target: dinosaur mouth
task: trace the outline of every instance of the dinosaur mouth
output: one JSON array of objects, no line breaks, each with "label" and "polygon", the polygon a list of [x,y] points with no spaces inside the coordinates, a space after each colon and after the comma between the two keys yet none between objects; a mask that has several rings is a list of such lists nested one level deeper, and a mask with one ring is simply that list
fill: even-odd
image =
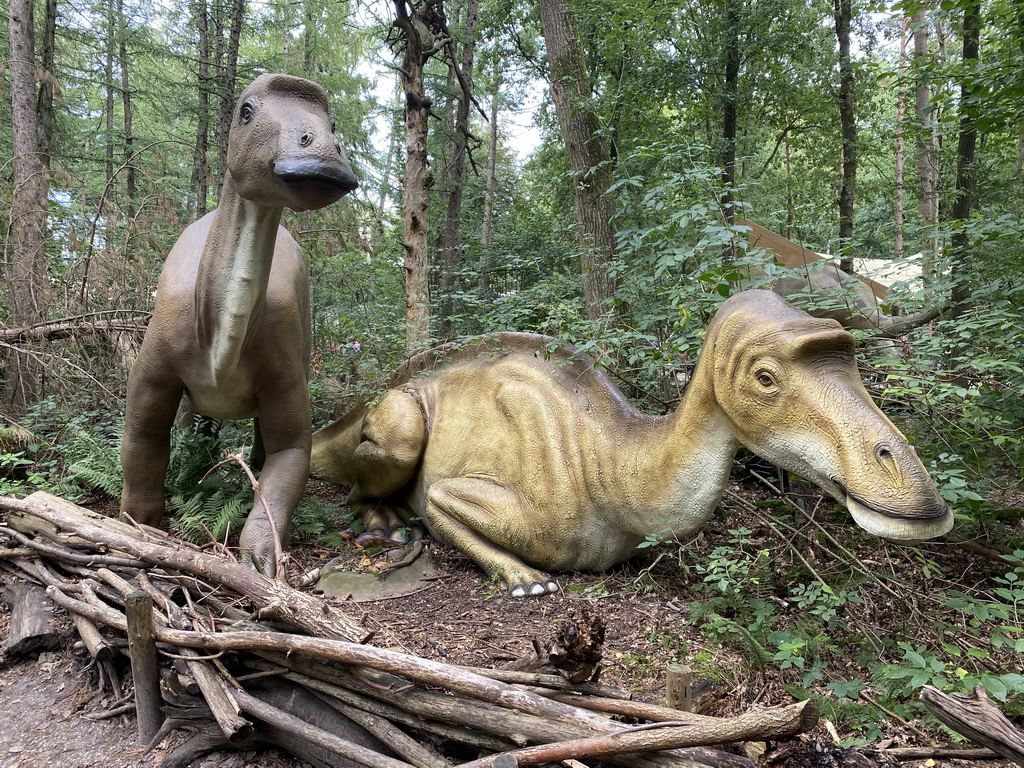
[{"label": "dinosaur mouth", "polygon": [[947,504],[925,505],[911,512],[884,508],[874,505],[848,492],[842,484],[837,483],[847,506],[856,523],[867,532],[891,541],[908,544],[936,537],[946,533],[953,527],[953,514]]},{"label": "dinosaur mouth", "polygon": [[354,191],[358,186],[358,182],[349,168],[338,165],[325,163],[312,159],[304,158],[302,159],[288,159],[274,163],[274,173],[282,181],[292,186],[307,188],[322,192],[336,191],[344,194]]}]

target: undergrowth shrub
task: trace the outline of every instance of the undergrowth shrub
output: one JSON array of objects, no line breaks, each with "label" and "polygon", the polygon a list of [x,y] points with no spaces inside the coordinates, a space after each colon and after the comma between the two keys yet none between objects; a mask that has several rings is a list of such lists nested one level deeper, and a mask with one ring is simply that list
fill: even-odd
[{"label": "undergrowth shrub", "polygon": [[[119,452],[122,427],[119,415],[95,411],[71,416],[48,401],[38,404],[25,418],[22,450],[0,451],[0,494],[22,496],[41,489],[72,500],[101,497],[119,500],[123,481]],[[252,441],[251,422],[218,422],[206,420],[196,429],[173,429],[171,435],[171,455],[165,483],[171,530],[178,536],[199,543],[222,541],[241,530],[255,497],[247,475],[233,456],[248,457],[246,445]],[[340,547],[339,532],[352,522],[342,514],[340,505],[328,503],[308,495],[293,515],[292,534],[313,538],[329,546]]]}]

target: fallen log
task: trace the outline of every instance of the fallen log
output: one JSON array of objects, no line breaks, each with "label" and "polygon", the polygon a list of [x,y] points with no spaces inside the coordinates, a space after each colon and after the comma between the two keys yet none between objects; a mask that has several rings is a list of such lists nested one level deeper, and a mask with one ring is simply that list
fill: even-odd
[{"label": "fallen log", "polygon": [[816,724],[819,714],[817,704],[810,699],[785,708],[752,712],[714,724],[681,721],[633,727],[608,735],[525,748],[462,764],[459,768],[503,768],[514,765],[519,766],[603,757],[624,753],[702,746],[744,741],[759,741],[788,737],[808,730]]},{"label": "fallen log", "polygon": [[931,686],[926,685],[920,691],[919,698],[940,722],[974,742],[1019,765],[1024,766],[1024,732],[1014,727],[1002,712],[990,702],[982,686],[975,686],[973,695],[957,694],[948,695]]},{"label": "fallen log", "polygon": [[10,586],[4,592],[4,599],[11,607],[10,627],[7,639],[3,643],[2,651],[5,658],[17,658],[56,648],[59,643],[59,635],[51,623],[53,603],[41,588],[22,582]]},{"label": "fallen log", "polygon": [[[127,311],[115,311],[66,319],[17,328],[0,328],[0,341],[10,344],[24,344],[34,340],[44,340],[49,341],[98,334],[115,334],[124,332],[142,334],[145,330],[151,315]],[[122,316],[108,317],[113,314]]]}]

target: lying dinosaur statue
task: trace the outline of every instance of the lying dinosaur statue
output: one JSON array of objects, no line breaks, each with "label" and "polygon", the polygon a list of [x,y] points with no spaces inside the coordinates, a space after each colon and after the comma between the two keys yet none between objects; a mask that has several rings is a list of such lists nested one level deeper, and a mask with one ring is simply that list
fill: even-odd
[{"label": "lying dinosaur statue", "polygon": [[169,254],[159,280],[154,311],[137,360],[129,376],[121,459],[124,477],[120,514],[157,526],[165,512],[164,480],[169,458],[169,434],[183,393],[196,413],[219,419],[256,418],[255,464],[263,463],[259,483],[272,514],[270,521],[261,502],[255,503],[240,536],[244,558],[270,574],[276,573],[275,553],[279,552],[308,475],[311,421],[307,382],[310,347],[309,287],[306,265],[298,244],[280,224],[284,207],[297,211],[320,209],[358,187],[348,161],[334,135],[325,91],[314,82],[285,75],[262,75],[246,88],[239,100],[229,134],[227,165],[218,208],[185,229]]},{"label": "lying dinosaur statue", "polygon": [[749,290],[730,298],[713,317],[690,387],[676,413],[660,417],[638,412],[587,355],[565,348],[548,352],[554,340],[527,334],[499,334],[455,353],[437,374],[411,378],[422,365],[414,358],[380,401],[371,408],[360,408],[314,434],[311,467],[315,475],[352,485],[349,503],[365,517],[365,533],[402,538],[397,530],[418,516],[434,537],[456,547],[505,584],[513,596],[538,595],[558,590],[547,571],[603,571],[628,558],[649,534],[691,535],[705,523],[723,496],[735,453],[741,444],[770,461],[812,480],[848,507],[855,521],[870,533],[897,541],[922,540],[947,532],[953,518],[908,442],[874,404],[860,381],[853,354],[853,337],[833,320],[812,318],[769,291]]}]

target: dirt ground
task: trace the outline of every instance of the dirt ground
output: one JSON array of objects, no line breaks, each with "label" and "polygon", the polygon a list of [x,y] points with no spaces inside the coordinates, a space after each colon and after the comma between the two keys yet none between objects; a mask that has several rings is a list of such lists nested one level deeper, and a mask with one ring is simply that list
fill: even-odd
[{"label": "dirt ground", "polygon": [[[752,669],[742,648],[711,645],[690,622],[688,582],[694,575],[679,558],[679,549],[666,545],[606,575],[560,575],[562,593],[539,599],[509,599],[464,556],[444,546],[429,545],[436,572],[416,594],[368,602],[348,602],[350,613],[374,633],[370,643],[450,663],[499,668],[530,653],[534,641],[547,642],[560,622],[575,615],[601,616],[607,626],[602,681],[629,689],[638,700],[664,702],[666,664],[703,658],[716,680],[703,690],[699,711],[724,716],[759,706],[791,703],[795,675]],[[121,698],[98,690],[97,671],[87,665],[84,652],[74,647],[75,635],[68,619],[56,611],[63,638],[62,648],[0,668],[0,768],[147,768],[154,767],[184,735],[176,731],[147,756],[137,743],[133,713],[95,719],[126,704],[131,681],[124,681]],[[303,768],[306,764],[278,751],[217,753],[195,763],[202,768]],[[903,571],[916,588],[927,588],[911,556],[903,549],[875,543],[865,556]],[[883,634],[892,631],[895,613],[906,609],[869,592],[865,595],[871,628]],[[715,519],[688,552],[689,557],[729,541],[727,529],[744,521]],[[300,574],[338,554],[306,544],[295,547],[293,571]],[[909,767],[1006,768],[1011,763],[943,760],[904,762]],[[893,746],[919,744],[916,734],[879,710]],[[941,544],[924,545],[921,551],[938,563],[947,558],[951,568],[964,570],[963,553],[946,552]],[[6,605],[0,608],[0,638],[6,637],[8,614]],[[804,555],[819,563],[828,551],[805,551]]]}]

